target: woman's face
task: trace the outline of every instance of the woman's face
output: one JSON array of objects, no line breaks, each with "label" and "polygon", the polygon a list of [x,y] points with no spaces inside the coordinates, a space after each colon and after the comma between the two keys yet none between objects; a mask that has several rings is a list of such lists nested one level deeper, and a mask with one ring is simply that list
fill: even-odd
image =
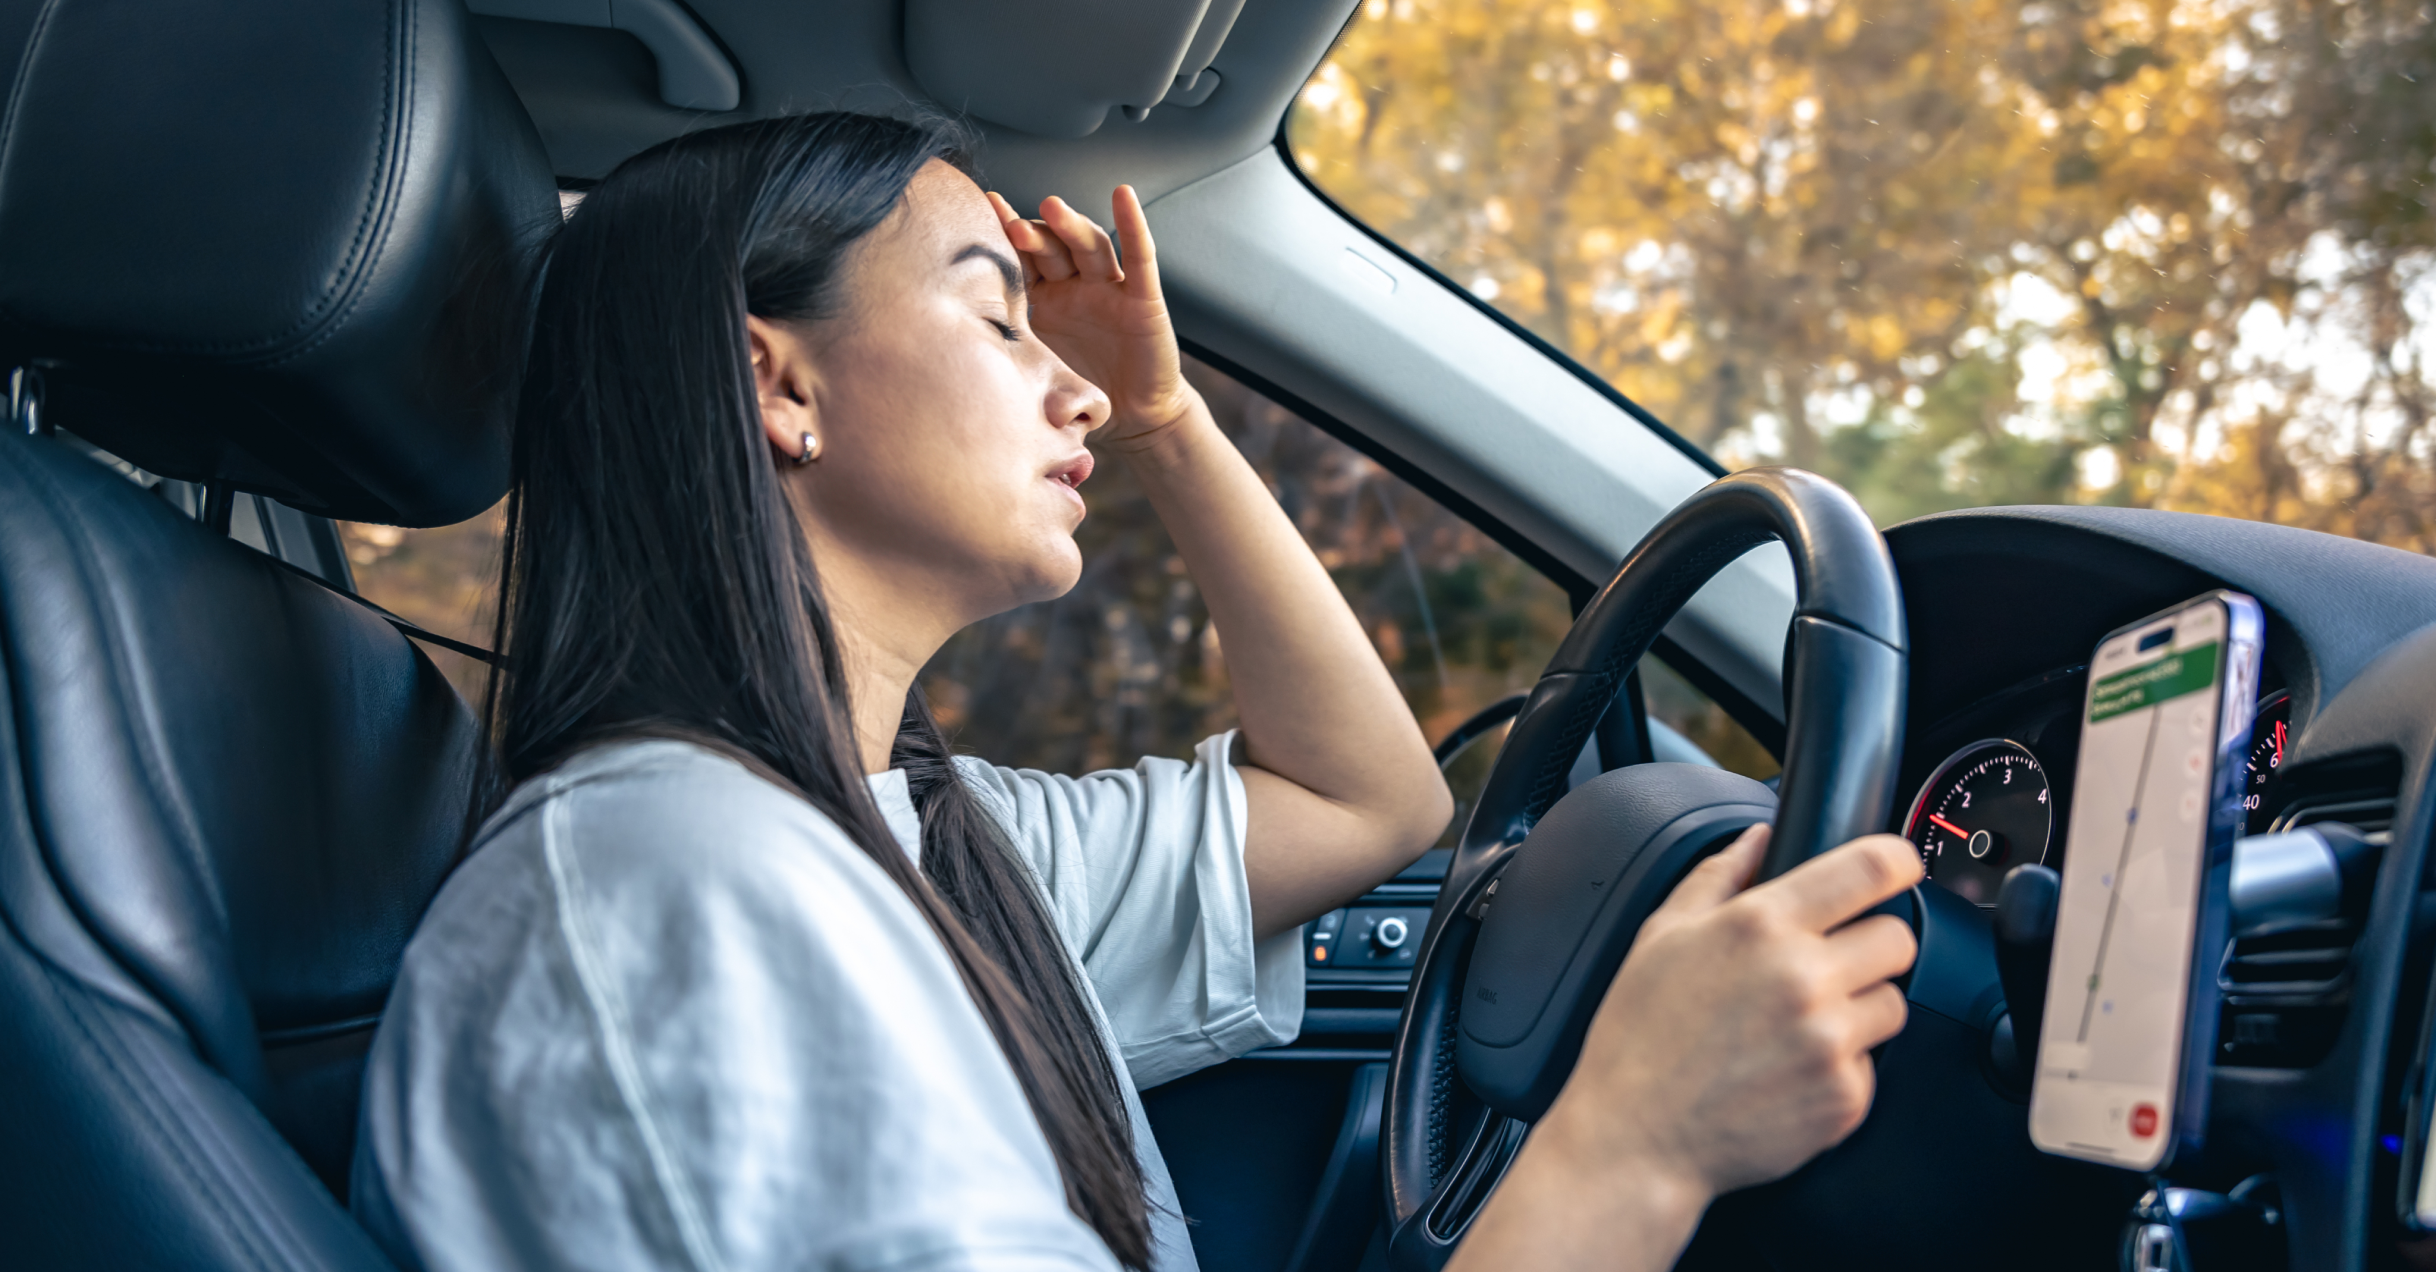
[{"label": "woman's face", "polygon": [[842,279],[845,302],[837,316],[797,329],[752,320],[754,355],[765,422],[785,454],[799,451],[791,420],[818,438],[817,461],[786,471],[832,599],[850,605],[860,598],[916,607],[949,630],[1021,604],[1061,595],[1079,578],[1080,556],[1072,535],[1085,513],[1077,488],[1093,466],[1083,438],[1109,417],[1106,395],[1066,366],[1030,329],[1021,264],[990,204],[971,178],[935,160],[914,179],[899,210],[855,247]]}]

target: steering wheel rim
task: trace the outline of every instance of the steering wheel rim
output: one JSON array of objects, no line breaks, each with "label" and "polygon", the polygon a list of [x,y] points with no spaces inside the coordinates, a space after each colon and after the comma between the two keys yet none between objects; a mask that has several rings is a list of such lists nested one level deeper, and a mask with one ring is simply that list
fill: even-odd
[{"label": "steering wheel rim", "polygon": [[1794,563],[1798,599],[1788,639],[1787,742],[1775,827],[1760,878],[1770,878],[1850,838],[1883,829],[1893,801],[1905,706],[1907,636],[1900,590],[1885,542],[1855,499],[1826,478],[1792,468],[1759,468],[1723,477],[1687,499],[1651,529],[1578,618],[1518,714],[1454,853],[1419,954],[1393,1054],[1381,1148],[1392,1262],[1409,1272],[1431,1272],[1443,1265],[1522,1141],[1523,1126],[1472,1098],[1455,1068],[1460,996],[1485,897],[1535,825],[1565,792],[1565,775],[1625,677],[1693,594],[1733,560],[1771,539],[1785,542]]}]

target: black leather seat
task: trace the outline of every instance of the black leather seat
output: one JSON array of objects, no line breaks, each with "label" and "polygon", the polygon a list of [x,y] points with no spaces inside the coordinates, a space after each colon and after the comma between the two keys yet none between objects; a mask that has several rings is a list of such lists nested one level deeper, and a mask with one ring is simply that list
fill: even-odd
[{"label": "black leather seat", "polygon": [[[421,653],[378,617],[190,519],[61,439],[12,428],[0,443],[0,1101],[0,1263],[12,1267],[385,1268],[343,1207],[362,1055],[409,934],[455,856],[478,736],[467,708]],[[52,422],[155,474],[271,495],[314,513],[416,526],[462,520],[503,493],[522,272],[559,213],[539,139],[454,0],[4,0],[0,53],[16,71],[0,128],[0,367],[38,370]]]}]

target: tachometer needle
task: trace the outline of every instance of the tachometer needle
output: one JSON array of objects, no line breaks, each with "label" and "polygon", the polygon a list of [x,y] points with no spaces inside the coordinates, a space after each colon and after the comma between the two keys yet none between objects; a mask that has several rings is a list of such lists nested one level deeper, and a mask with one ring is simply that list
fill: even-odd
[{"label": "tachometer needle", "polygon": [[1970,839],[1970,833],[1957,825],[1937,814],[1929,814],[1929,820],[1935,825],[1960,838],[1966,840]]}]

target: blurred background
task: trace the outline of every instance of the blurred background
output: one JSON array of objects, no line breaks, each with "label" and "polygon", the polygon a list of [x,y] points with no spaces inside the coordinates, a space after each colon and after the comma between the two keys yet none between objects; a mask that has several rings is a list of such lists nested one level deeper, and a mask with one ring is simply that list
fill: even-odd
[{"label": "blurred background", "polygon": [[[2431,365],[2436,344],[2436,17],[2422,0],[1654,0],[1604,6],[1517,0],[1366,0],[1290,115],[1282,143],[1313,185],[1375,231],[1626,394],[1730,467],[1785,461],[1847,484],[1883,524],[1950,508],[2009,503],[2115,503],[2267,520],[2436,551]],[[958,745],[999,762],[1071,772],[1176,754],[1232,723],[1222,639],[1123,463],[1109,463],[1085,489],[1084,578],[1071,595],[975,626],[943,650],[922,681]],[[1367,458],[1217,370],[1196,364],[1190,374],[1345,593],[1432,739],[1533,679],[1570,621],[1567,596],[1530,566]],[[350,560],[367,596],[436,631],[486,643],[500,520],[497,513],[437,531],[344,526]],[[1653,715],[1738,770],[1766,777],[1775,763],[1710,700],[1654,658],[1642,668]],[[479,664],[435,653],[469,698],[480,695]]]},{"label": "blurred background", "polygon": [[1847,484],[1882,522],[1986,503],[2095,502],[2182,509],[2303,526],[2431,551],[2430,359],[2436,352],[2436,10],[2419,0],[1654,0],[1600,5],[1509,0],[1367,0],[1287,121],[1289,151],[1317,188],[1386,237],[1587,367],[1730,466],[1786,461]]}]

